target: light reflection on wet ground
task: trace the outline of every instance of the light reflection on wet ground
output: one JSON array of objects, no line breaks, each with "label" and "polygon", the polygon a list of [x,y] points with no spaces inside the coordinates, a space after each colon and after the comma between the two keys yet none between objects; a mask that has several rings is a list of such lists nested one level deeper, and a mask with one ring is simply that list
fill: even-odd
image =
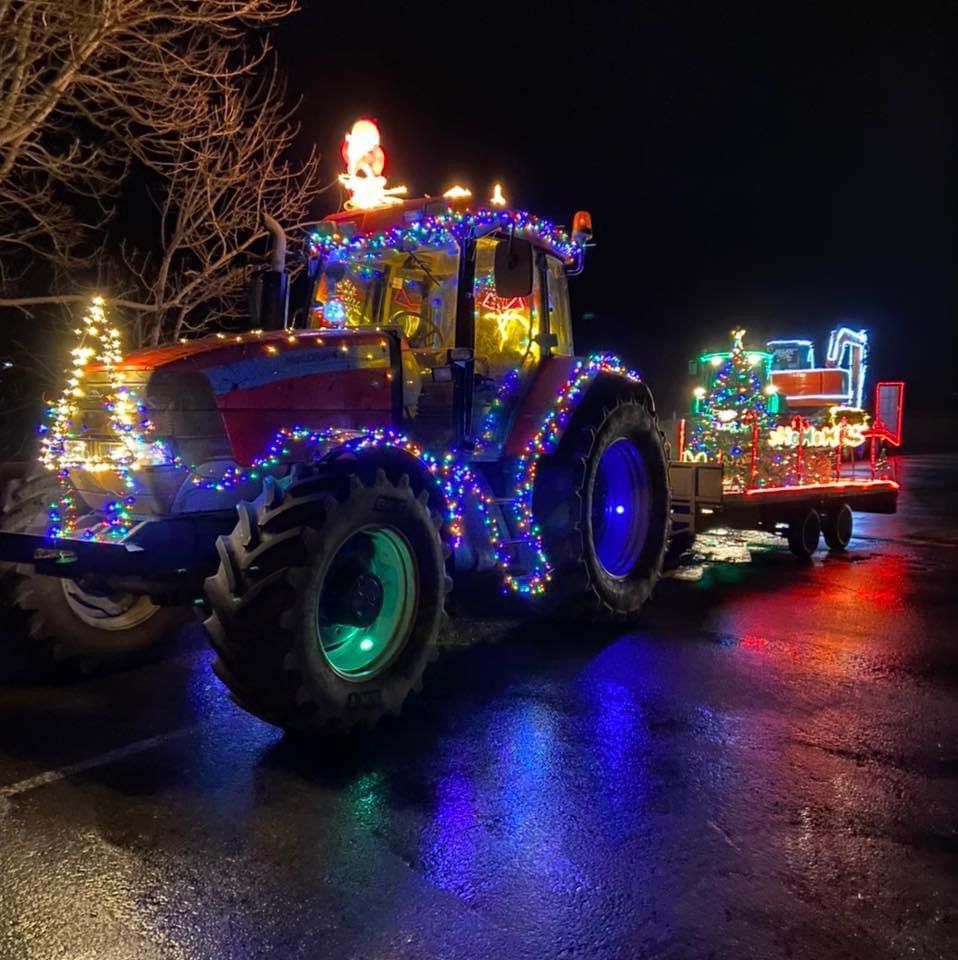
[{"label": "light reflection on wet ground", "polygon": [[[713,552],[693,582],[666,581],[638,622],[620,631],[546,629],[539,625],[465,627],[429,675],[424,694],[372,737],[308,746],[287,739],[232,707],[207,669],[210,657],[197,634],[186,635],[167,659],[81,685],[0,690],[0,784],[8,784],[142,739],[184,730],[177,738],[9,798],[0,814],[0,957],[481,957],[889,957],[951,957],[958,953],[958,657],[954,644],[956,520],[949,493],[958,469],[955,459],[910,462],[914,493],[898,517],[869,519],[849,554],[797,565],[781,542],[735,536],[700,545]],[[748,564],[714,553],[745,550]],[[467,643],[478,631],[491,643]]]}]

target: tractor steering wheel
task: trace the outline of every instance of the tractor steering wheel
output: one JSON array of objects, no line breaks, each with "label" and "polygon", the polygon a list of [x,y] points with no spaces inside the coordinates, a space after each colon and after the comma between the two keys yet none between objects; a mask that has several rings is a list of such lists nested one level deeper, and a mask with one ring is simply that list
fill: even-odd
[{"label": "tractor steering wheel", "polygon": [[437,349],[442,343],[442,332],[432,321],[412,311],[400,310],[393,314],[390,320],[390,325],[399,327],[409,342],[410,346],[416,349]]}]

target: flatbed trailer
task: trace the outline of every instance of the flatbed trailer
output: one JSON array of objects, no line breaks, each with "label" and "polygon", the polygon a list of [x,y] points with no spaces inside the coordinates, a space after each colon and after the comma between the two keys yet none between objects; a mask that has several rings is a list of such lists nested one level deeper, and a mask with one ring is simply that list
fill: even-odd
[{"label": "flatbed trailer", "polygon": [[[780,487],[764,487],[735,492],[723,492],[723,464],[671,461],[669,470],[672,495],[672,537],[687,542],[697,534],[713,528],[758,529],[784,531],[794,552],[800,556],[809,556],[817,547],[820,534],[824,531],[830,547],[844,549],[851,536],[851,514],[855,512],[889,514],[896,513],[899,485],[893,478],[873,478],[841,477],[829,482]],[[835,529],[840,515],[846,527],[839,531]]]}]

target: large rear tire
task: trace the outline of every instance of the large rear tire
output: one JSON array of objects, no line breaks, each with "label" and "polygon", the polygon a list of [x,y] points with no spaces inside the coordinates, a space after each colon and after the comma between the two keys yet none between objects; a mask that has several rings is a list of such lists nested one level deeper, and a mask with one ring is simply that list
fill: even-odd
[{"label": "large rear tire", "polygon": [[640,396],[627,396],[605,407],[587,397],[570,428],[568,442],[537,476],[535,508],[547,551],[555,571],[549,591],[559,609],[585,616],[627,616],[636,613],[651,594],[661,574],[669,538],[670,504],[667,445],[650,404]]},{"label": "large rear tire", "polygon": [[[34,666],[58,665],[86,671],[106,665],[112,660],[143,651],[171,636],[190,616],[189,608],[160,607],[152,603],[148,597],[128,594],[107,595],[85,591],[72,580],[36,575],[28,565],[7,565],[3,572],[7,604],[21,614],[25,621],[24,629],[30,640],[28,655]],[[53,474],[45,472],[8,485],[0,515],[0,527],[7,532],[44,532],[49,505],[57,495],[58,483]]]},{"label": "large rear tire", "polygon": [[420,688],[423,671],[435,654],[438,634],[444,619],[444,599],[449,587],[438,525],[430,513],[425,490],[417,498],[405,474],[394,485],[380,469],[368,483],[343,471],[355,465],[280,484],[268,479],[258,500],[238,505],[239,521],[232,535],[219,539],[220,568],[205,584],[213,615],[205,622],[218,656],[214,669],[240,706],[266,721],[288,729],[330,729],[346,731],[357,725],[371,727],[385,714],[398,714],[409,693]]}]

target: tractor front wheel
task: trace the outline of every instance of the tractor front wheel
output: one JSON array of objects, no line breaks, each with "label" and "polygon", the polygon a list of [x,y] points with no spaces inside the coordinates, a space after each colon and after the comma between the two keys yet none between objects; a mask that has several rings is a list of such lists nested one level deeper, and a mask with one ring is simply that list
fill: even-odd
[{"label": "tractor front wheel", "polygon": [[221,561],[217,574],[206,581],[206,592],[213,612],[206,624],[219,657],[213,668],[240,706],[269,723],[291,729],[347,729],[374,725],[384,714],[397,714],[410,692],[419,689],[424,668],[435,653],[448,586],[438,526],[428,510],[426,492],[416,497],[405,474],[394,485],[380,469],[368,485],[340,471],[310,475],[284,486],[268,479],[255,503],[240,503],[237,529],[217,542]]}]

